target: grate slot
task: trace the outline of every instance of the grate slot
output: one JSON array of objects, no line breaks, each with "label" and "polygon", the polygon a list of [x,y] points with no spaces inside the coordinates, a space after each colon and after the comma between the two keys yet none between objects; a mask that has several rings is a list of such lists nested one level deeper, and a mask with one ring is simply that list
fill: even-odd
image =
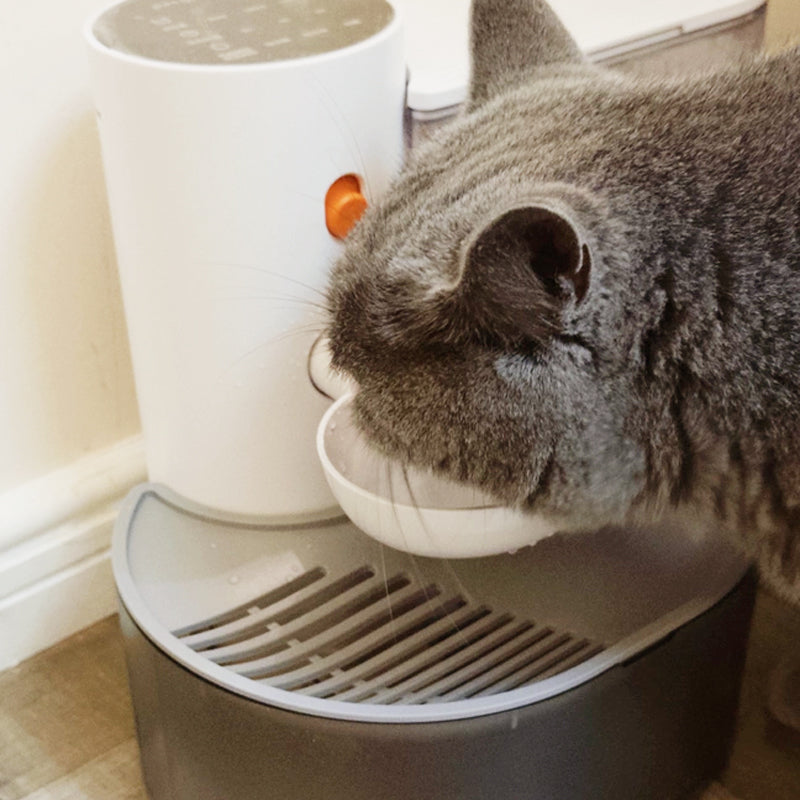
[{"label": "grate slot", "polygon": [[531,626],[528,622],[514,625],[513,616],[506,614],[500,615],[491,613],[463,631],[458,632],[399,668],[382,676],[381,681],[384,687],[377,696],[375,702],[394,703],[406,696],[411,696],[448,674],[479,657],[484,651],[493,649],[510,638],[520,635]]},{"label": "grate slot", "polygon": [[[174,631],[172,635],[185,640],[189,637],[222,627],[242,619],[250,622],[253,607],[263,609],[279,603],[325,577],[326,573],[323,568],[318,567],[304,573],[296,578],[277,588],[249,602],[207,619],[188,625]],[[188,640],[183,642],[192,646]]]},{"label": "grate slot", "polygon": [[[343,669],[352,670],[353,667],[363,667],[379,659],[377,663],[364,677],[370,681],[379,675],[385,675],[387,671],[414,658],[419,654],[460,632],[474,622],[491,613],[484,607],[474,608],[468,607],[464,599],[458,596],[439,604],[417,624],[407,631],[397,632],[387,644],[382,644],[363,654],[359,655],[353,663],[343,665]],[[402,641],[408,637],[415,637],[410,643]],[[400,649],[394,656],[387,651]],[[456,613],[465,607],[464,615]]]},{"label": "grate slot", "polygon": [[[545,641],[535,640],[527,643],[516,653],[509,653],[507,657],[489,669],[479,673],[462,683],[439,695],[436,700],[454,700],[476,696],[483,693],[494,694],[500,691],[525,684],[544,671],[552,664],[561,662],[577,651],[584,649],[587,642],[583,641],[576,644],[574,638],[567,633],[558,636],[550,635]],[[499,686],[506,687],[500,690]]]},{"label": "grate slot", "polygon": [[285,625],[294,620],[323,608],[327,603],[341,597],[347,591],[356,587],[363,582],[376,576],[373,569],[369,567],[363,567],[334,582],[331,586],[321,590],[315,595],[276,615],[275,622],[280,625]]},{"label": "grate slot", "polygon": [[425,688],[424,696],[418,698],[425,702],[438,701],[444,698],[453,700],[460,699],[478,691],[482,687],[491,686],[510,673],[514,672],[522,666],[539,660],[568,641],[569,637],[555,635],[551,628],[533,630],[533,635],[510,641],[479,659],[451,673],[435,683]]},{"label": "grate slot", "polygon": [[[253,673],[248,669],[240,673],[256,679],[270,678],[269,683],[280,688],[299,690],[318,683],[342,672],[340,664],[341,653],[335,653],[339,658],[320,656],[315,647],[319,642],[309,642],[306,647],[301,647],[297,642],[297,650],[308,654],[309,660],[307,667],[299,670],[293,666],[291,669],[267,670],[262,669]],[[402,601],[392,615],[385,613],[364,624],[359,620],[355,620],[356,627],[355,631],[344,631],[347,638],[357,639],[354,647],[360,646],[357,640],[359,634],[369,641],[374,638],[375,631],[381,628],[390,628],[399,615],[407,613],[429,600],[424,593],[418,591]],[[322,645],[328,645],[327,641],[321,640]],[[281,678],[276,679],[279,673]]]},{"label": "grate slot", "polygon": [[544,671],[536,675],[536,680],[543,680],[577,666],[602,653],[605,649],[605,645],[589,640],[582,640],[586,642],[585,647],[578,650],[573,654],[551,665]]},{"label": "grate slot", "polygon": [[492,694],[517,688],[533,682],[543,680],[566,671],[586,661],[606,649],[601,645],[584,639],[549,658],[543,664],[522,669],[505,680],[478,693],[483,695]]},{"label": "grate slot", "polygon": [[401,704],[430,702],[451,691],[471,679],[504,662],[526,647],[543,641],[546,648],[547,639],[553,634],[550,629],[534,630],[530,637],[531,627],[530,623],[521,623],[506,631],[504,636],[492,637],[480,647],[472,648],[470,652],[464,654],[443,664],[429,676],[430,679],[411,687],[403,686],[396,687],[395,694],[390,702]]},{"label": "grate slot", "polygon": [[311,614],[299,617],[284,626],[272,619],[252,631],[250,636],[205,654],[212,660],[224,666],[258,662],[285,648],[287,642],[303,643],[321,634],[327,634],[340,623],[351,619],[364,610],[385,602],[395,593],[407,587],[410,583],[404,575],[396,577],[377,586],[368,586],[365,592],[363,585],[357,585],[337,596]]},{"label": "grate slot", "polygon": [[456,613],[465,605],[464,599],[456,597],[442,603],[434,609],[422,608],[400,621],[406,624],[388,629],[376,644],[374,640],[366,643],[369,647],[352,648],[353,653],[345,651],[342,655],[348,657],[329,678],[303,687],[304,693],[319,697],[361,701],[365,695],[372,695],[383,686],[383,676],[394,667],[407,662],[426,650],[430,643],[441,639],[443,628],[452,633],[460,627],[465,627],[480,617],[473,610],[467,609],[465,614]]},{"label": "grate slot", "polygon": [[309,585],[271,605],[254,610],[257,606],[252,602],[243,607],[251,610],[247,616],[195,635],[185,636],[182,641],[198,653],[247,641],[277,625],[285,625],[292,620],[308,615],[334,598],[354,589],[374,576],[374,571],[366,566],[339,578],[323,580],[321,586],[317,583]]},{"label": "grate slot", "polygon": [[[427,602],[430,590],[426,593],[414,587],[406,587],[396,593],[396,609],[394,614],[387,608],[376,614],[374,608],[368,608],[356,615],[346,614],[336,626],[329,627],[306,641],[301,641],[291,630],[287,630],[284,635],[294,657],[301,653],[311,659],[323,669],[335,669],[337,661],[332,657],[325,658],[320,654],[331,650],[335,656],[337,652],[334,643],[340,639],[355,639],[365,636],[369,636],[379,627],[391,624],[393,617]],[[240,674],[255,679],[260,679],[279,674],[284,675],[289,671],[282,666],[280,658],[272,656],[251,661],[243,662],[232,667]],[[288,677],[281,681],[281,686],[291,679]]]},{"label": "grate slot", "polygon": [[338,639],[328,642],[317,650],[318,656],[328,659],[334,659],[341,669],[347,669],[349,664],[345,663],[352,646],[357,648],[352,660],[359,661],[364,657],[360,655],[364,647],[372,647],[375,640],[381,638],[380,634],[388,628],[387,636],[391,636],[399,622],[406,622],[409,615],[421,614],[423,619],[427,619],[430,615],[428,604],[438,601],[440,590],[433,585],[405,599],[396,598],[394,605],[390,602],[386,604],[386,608],[378,615],[374,616],[363,624],[354,624],[351,630],[344,632]]}]

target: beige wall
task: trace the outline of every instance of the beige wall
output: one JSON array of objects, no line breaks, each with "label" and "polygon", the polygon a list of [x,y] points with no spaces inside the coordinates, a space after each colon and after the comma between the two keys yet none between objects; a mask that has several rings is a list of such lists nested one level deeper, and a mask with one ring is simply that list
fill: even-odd
[{"label": "beige wall", "polygon": [[773,50],[798,41],[800,37],[800,0],[769,0],[767,11],[765,35],[765,43],[768,49]]},{"label": "beige wall", "polygon": [[87,83],[86,59],[81,34],[82,22],[91,11],[106,4],[103,0],[31,0],[1,4],[0,95],[3,99],[3,124],[0,128],[0,493],[138,431],[138,421],[103,185],[97,136]]}]

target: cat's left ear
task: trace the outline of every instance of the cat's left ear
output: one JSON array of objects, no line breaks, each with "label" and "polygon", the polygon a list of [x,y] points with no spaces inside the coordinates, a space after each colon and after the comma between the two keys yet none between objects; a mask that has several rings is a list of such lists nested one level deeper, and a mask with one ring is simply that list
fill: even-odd
[{"label": "cat's left ear", "polygon": [[459,293],[469,312],[480,325],[507,340],[523,337],[539,341],[547,340],[559,323],[562,310],[567,303],[581,304],[589,289],[592,265],[591,252],[580,227],[569,212],[558,205],[532,203],[505,210],[480,227],[465,248],[459,285]]},{"label": "cat's left ear", "polygon": [[545,0],[472,0],[470,34],[471,70],[469,108],[474,109],[493,97],[532,78],[541,67],[561,63],[579,63],[585,60],[575,41]]}]

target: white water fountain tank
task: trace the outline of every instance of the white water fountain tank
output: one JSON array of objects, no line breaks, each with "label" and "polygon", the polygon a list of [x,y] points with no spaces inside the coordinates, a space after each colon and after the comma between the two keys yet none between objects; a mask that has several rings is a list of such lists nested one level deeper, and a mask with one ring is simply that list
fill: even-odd
[{"label": "white water fountain tank", "polygon": [[323,323],[320,305],[328,271],[341,245],[326,225],[326,193],[343,176],[370,201],[382,192],[402,160],[406,73],[401,24],[395,8],[384,0],[338,0],[334,3],[191,0],[128,0],[101,13],[87,29],[103,157],[150,478],[207,507],[269,519],[308,520],[338,514],[318,464],[313,436],[327,403],[306,378],[308,352]]}]

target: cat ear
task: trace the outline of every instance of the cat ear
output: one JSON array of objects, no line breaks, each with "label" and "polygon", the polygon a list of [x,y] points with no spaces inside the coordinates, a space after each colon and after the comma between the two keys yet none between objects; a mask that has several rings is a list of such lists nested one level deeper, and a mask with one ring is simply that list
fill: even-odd
[{"label": "cat ear", "polygon": [[537,341],[546,341],[559,323],[562,307],[571,300],[577,305],[583,300],[589,287],[591,270],[591,252],[578,227],[566,212],[543,205],[526,205],[507,210],[482,227],[466,248],[459,287],[462,300],[467,303],[469,312],[481,326],[506,340],[525,338]]},{"label": "cat ear", "polygon": [[505,90],[518,86],[534,75],[538,68],[545,65],[568,62],[582,62],[584,58],[576,44],[557,16],[543,0],[473,0],[471,15],[471,74],[469,108],[473,109]]}]

